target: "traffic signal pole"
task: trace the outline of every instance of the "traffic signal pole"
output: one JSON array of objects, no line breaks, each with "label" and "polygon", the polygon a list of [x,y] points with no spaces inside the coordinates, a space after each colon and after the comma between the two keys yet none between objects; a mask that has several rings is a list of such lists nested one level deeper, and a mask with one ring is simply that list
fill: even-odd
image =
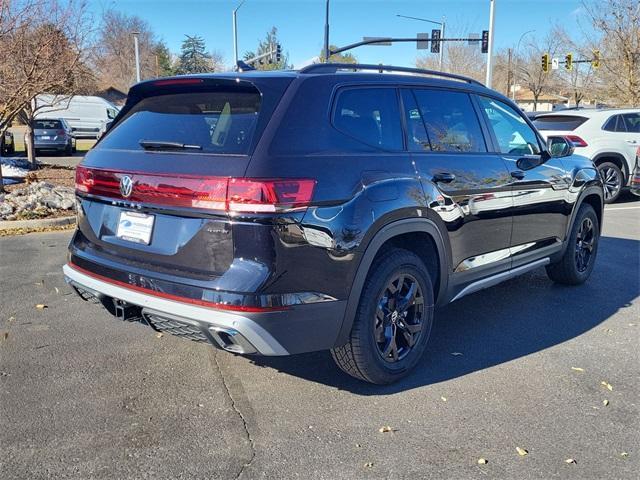
[{"label": "traffic signal pole", "polygon": [[324,54],[325,58],[324,59],[327,64],[330,58],[329,39],[329,7],[330,9],[329,2],[331,0],[326,0],[325,24],[324,37]]}]

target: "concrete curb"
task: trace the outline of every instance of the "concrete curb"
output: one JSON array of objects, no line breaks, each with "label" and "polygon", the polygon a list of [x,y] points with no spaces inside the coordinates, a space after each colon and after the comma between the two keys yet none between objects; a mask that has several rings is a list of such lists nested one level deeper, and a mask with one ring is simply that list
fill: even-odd
[{"label": "concrete curb", "polygon": [[23,229],[34,228],[42,228],[60,226],[68,225],[76,223],[76,216],[67,216],[69,217],[47,218],[43,219],[25,220],[4,221],[0,221],[0,231],[18,229],[25,228]]}]

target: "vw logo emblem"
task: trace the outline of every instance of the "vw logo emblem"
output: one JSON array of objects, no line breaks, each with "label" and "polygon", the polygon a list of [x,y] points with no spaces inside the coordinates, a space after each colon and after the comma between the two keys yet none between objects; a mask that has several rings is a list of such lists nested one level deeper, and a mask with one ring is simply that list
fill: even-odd
[{"label": "vw logo emblem", "polygon": [[133,182],[130,176],[125,175],[121,177],[120,182],[120,191],[122,195],[124,198],[128,198],[131,194],[133,189]]}]

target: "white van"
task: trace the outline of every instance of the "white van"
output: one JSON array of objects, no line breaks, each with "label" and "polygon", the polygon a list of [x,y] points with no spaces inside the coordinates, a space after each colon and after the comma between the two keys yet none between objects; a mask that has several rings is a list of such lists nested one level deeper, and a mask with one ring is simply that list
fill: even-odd
[{"label": "white van", "polygon": [[63,118],[71,127],[73,132],[77,138],[96,138],[107,122],[113,120],[119,111],[118,107],[103,98],[95,96],[74,96],[70,98],[45,94],[37,96],[36,104],[41,107],[36,114],[35,118]]}]

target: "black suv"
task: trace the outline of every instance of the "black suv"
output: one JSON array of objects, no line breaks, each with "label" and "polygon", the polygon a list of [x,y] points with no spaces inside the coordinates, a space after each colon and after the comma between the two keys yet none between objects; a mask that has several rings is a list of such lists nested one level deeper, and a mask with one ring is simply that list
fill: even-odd
[{"label": "black suv", "polygon": [[543,265],[553,281],[581,285],[594,267],[603,212],[602,182],[590,160],[572,155],[572,145],[560,136],[545,143],[531,123],[510,100],[466,77],[416,69],[374,66],[321,64],[295,71],[251,72],[177,77],[143,82],[131,88],[126,104],[111,127],[77,169],[78,227],[70,245],[65,277],[83,298],[103,305],[119,319],[144,321],[154,328],[242,354],[283,355],[329,349],[339,367],[356,378],[375,383],[390,383],[407,374],[425,352],[435,308]]}]

